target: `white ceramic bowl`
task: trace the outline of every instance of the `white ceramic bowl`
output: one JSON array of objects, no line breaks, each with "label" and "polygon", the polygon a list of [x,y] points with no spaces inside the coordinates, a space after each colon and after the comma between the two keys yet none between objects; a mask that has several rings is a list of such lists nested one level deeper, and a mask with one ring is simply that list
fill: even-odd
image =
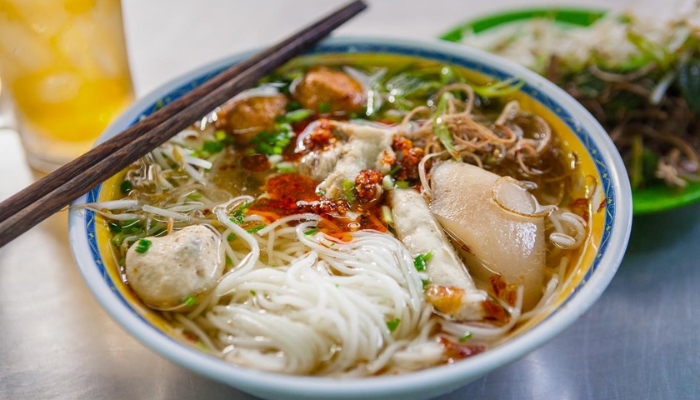
[{"label": "white ceramic bowl", "polygon": [[[562,299],[558,308],[528,331],[497,347],[457,363],[399,376],[386,376],[358,379],[342,379],[280,375],[239,367],[200,352],[169,337],[136,310],[133,304],[133,297],[125,296],[108,270],[107,254],[102,254],[96,238],[94,213],[74,210],[70,212],[70,240],[75,258],[86,283],[103,308],[127,331],[145,345],[165,357],[185,367],[255,395],[272,399],[426,399],[454,390],[495,369],[516,360],[546,343],[574,322],[598,299],[616,272],[628,242],[632,212],[630,188],[623,164],[609,137],[589,113],[561,90],[541,77],[523,68],[494,56],[458,45],[434,41],[425,42],[368,38],[332,38],[311,51],[313,57],[331,57],[335,53],[382,53],[415,56],[454,64],[500,80],[515,76],[526,81],[521,91],[536,101],[537,106],[549,110],[564,130],[570,131],[567,140],[580,147],[580,157],[588,160],[591,170],[599,179],[598,196],[608,201],[602,211],[593,216],[598,233],[592,250],[568,296]],[[106,140],[157,108],[157,103],[171,101],[201,83],[205,78],[246,57],[249,53],[229,57],[191,72],[164,85],[135,103],[99,139]],[[101,187],[78,199],[77,203],[92,202],[99,198]]]}]

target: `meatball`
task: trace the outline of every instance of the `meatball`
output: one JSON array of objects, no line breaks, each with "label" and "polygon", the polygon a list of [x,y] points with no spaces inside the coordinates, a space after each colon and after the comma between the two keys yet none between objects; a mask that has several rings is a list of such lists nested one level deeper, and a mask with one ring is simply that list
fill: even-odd
[{"label": "meatball", "polygon": [[132,289],[146,305],[155,309],[166,310],[182,308],[189,298],[195,298],[212,290],[223,273],[224,253],[220,234],[212,229],[201,225],[193,225],[163,237],[149,237],[131,246],[126,254],[126,277]]},{"label": "meatball", "polygon": [[360,112],[365,104],[365,97],[362,85],[345,73],[325,67],[317,67],[308,70],[294,90],[294,95],[304,108],[310,109],[322,113],[345,113]]},{"label": "meatball", "polygon": [[280,94],[271,96],[260,96],[244,98],[225,105],[219,112],[217,116],[218,120],[216,127],[230,132],[238,145],[246,145],[259,133],[263,131],[273,131],[276,118],[285,114],[288,101],[284,95]]}]

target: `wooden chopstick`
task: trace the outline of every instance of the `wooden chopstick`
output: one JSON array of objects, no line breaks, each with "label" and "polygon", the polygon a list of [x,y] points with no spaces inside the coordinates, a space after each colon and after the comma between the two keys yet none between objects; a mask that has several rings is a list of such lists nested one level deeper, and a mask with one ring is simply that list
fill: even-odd
[{"label": "wooden chopstick", "polygon": [[0,203],[0,248],[4,245],[56,212],[103,181],[117,173],[240,92],[253,86],[257,81],[318,42],[339,26],[368,7],[360,0],[356,0],[296,33],[281,42],[230,68],[116,136]]}]

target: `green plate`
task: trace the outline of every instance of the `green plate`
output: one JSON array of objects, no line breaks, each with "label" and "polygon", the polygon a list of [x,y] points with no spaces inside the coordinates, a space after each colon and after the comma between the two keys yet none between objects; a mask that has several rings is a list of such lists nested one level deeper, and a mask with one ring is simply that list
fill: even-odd
[{"label": "green plate", "polygon": [[[606,14],[606,10],[596,9],[567,8],[531,8],[505,11],[471,20],[449,30],[440,36],[440,39],[453,42],[461,42],[464,36],[478,34],[510,23],[532,19],[545,18],[553,20],[564,25],[583,27],[589,26]],[[633,211],[635,215],[655,213],[669,210],[700,201],[700,182],[689,182],[685,189],[681,190],[661,185],[647,187],[633,191]]]}]

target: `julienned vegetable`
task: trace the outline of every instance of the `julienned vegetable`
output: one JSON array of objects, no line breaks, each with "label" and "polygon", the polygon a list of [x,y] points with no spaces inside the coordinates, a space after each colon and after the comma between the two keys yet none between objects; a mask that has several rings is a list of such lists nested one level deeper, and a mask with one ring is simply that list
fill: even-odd
[{"label": "julienned vegetable", "polygon": [[519,24],[505,25],[498,29],[462,38],[465,43],[486,49],[512,59],[542,74],[563,88],[586,107],[608,131],[624,159],[633,188],[640,188],[662,184],[682,189],[691,181],[699,180],[700,124],[700,31],[692,22],[692,15],[673,21],[647,20],[632,14],[606,16],[589,27],[565,28],[551,20],[535,19]]}]

